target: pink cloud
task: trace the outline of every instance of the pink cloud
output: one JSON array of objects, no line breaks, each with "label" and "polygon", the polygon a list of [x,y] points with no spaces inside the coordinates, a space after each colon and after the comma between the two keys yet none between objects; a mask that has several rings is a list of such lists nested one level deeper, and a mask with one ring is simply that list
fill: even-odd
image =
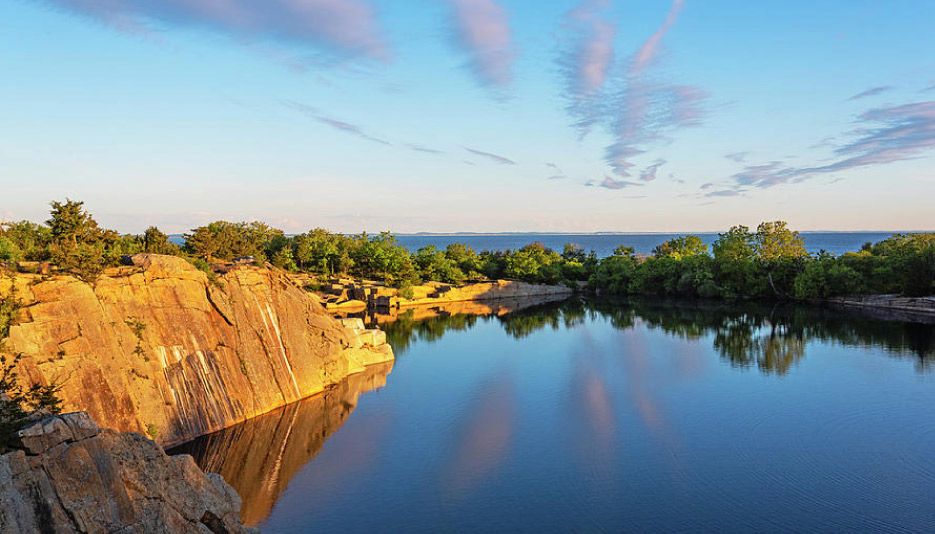
[{"label": "pink cloud", "polygon": [[42,0],[44,3],[99,20],[120,30],[146,32],[149,24],[157,22],[204,28],[233,35],[239,38],[261,38],[322,47],[340,55],[363,56],[378,59],[387,59],[390,53],[376,19],[375,9],[364,0],[190,0]]},{"label": "pink cloud", "polygon": [[572,49],[562,61],[568,71],[573,92],[578,98],[598,90],[605,82],[614,56],[614,40],[616,36],[616,25],[603,17],[603,12],[610,7],[609,0],[587,0],[566,14],[563,25],[572,35],[573,44]]},{"label": "pink cloud", "polygon": [[468,65],[482,85],[504,86],[512,82],[512,66],[516,55],[510,32],[507,10],[492,0],[450,0],[454,18],[455,41],[469,57]]},{"label": "pink cloud", "polygon": [[646,68],[652,62],[660,47],[662,40],[667,32],[674,26],[684,5],[684,0],[674,0],[671,8],[665,19],[664,23],[645,41],[634,57],[633,63],[631,67],[631,71],[638,73]]}]

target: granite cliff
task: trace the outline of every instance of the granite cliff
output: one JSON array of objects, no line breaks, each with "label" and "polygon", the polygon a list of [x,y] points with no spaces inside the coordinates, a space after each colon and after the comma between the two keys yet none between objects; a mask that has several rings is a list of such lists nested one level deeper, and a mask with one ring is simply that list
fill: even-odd
[{"label": "granite cliff", "polygon": [[22,354],[21,375],[29,382],[61,382],[65,411],[87,411],[102,427],[145,433],[167,447],[232,425],[316,393],[371,364],[393,360],[393,354],[380,330],[365,330],[359,322],[347,321],[348,326],[328,315],[314,296],[297,287],[285,272],[261,267],[237,266],[222,274],[208,275],[178,257],[140,254],[132,257],[127,266],[109,270],[93,284],[66,275],[21,274],[0,280],[0,296],[13,291],[22,304],[6,343],[8,352]]}]

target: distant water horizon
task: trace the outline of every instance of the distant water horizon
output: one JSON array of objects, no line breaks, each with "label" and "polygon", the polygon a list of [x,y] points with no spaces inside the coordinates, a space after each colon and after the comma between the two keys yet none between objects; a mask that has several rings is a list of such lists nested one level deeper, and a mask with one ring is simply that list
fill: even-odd
[{"label": "distant water horizon", "polygon": [[[625,232],[568,233],[509,232],[498,233],[434,233],[394,234],[400,243],[412,252],[430,244],[442,249],[455,242],[464,243],[479,252],[483,250],[514,250],[536,241],[560,252],[566,243],[576,244],[586,251],[594,251],[599,258],[612,255],[614,249],[621,245],[632,246],[637,254],[650,254],[656,246],[672,238],[687,235],[698,235],[706,245],[711,246],[718,237],[720,232]],[[859,251],[865,243],[879,241],[900,233],[918,233],[910,231],[806,231],[799,234],[804,238],[806,250],[813,254],[822,251],[838,255],[853,251]]]},{"label": "distant water horizon", "polygon": [[[719,232],[607,232],[587,233],[565,232],[493,232],[489,233],[473,232],[434,233],[426,232],[393,234],[402,245],[412,252],[429,245],[442,249],[453,243],[464,243],[479,253],[484,250],[514,250],[534,242],[539,242],[556,251],[561,251],[566,243],[576,244],[587,252],[594,251],[598,257],[610,256],[619,245],[632,246],[636,253],[647,255],[659,244],[679,236],[698,235],[706,245],[711,246],[719,236]],[[836,255],[858,251],[866,242],[877,242],[897,234],[923,233],[927,231],[799,231],[800,235],[804,238],[806,250],[813,255],[823,251]],[[180,245],[185,242],[182,234],[173,234],[169,240]]]}]

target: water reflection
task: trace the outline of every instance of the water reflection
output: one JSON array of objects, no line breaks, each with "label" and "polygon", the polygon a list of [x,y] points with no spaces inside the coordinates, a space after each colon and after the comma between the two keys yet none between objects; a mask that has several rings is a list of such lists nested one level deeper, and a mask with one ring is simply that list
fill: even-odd
[{"label": "water reflection", "polygon": [[516,395],[513,374],[507,369],[500,368],[483,380],[474,389],[474,397],[469,404],[470,412],[460,416],[451,435],[452,441],[446,448],[453,452],[443,476],[449,499],[459,499],[467,495],[480,484],[498,474],[498,468],[507,455],[516,421],[515,399]]},{"label": "water reflection", "polygon": [[411,310],[383,324],[398,356],[415,340],[430,341],[440,339],[446,332],[468,330],[479,321],[498,321],[506,333],[520,340],[544,329],[570,328],[589,319],[604,319],[620,330],[631,330],[638,322],[652,329],[659,329],[674,337],[695,341],[711,336],[717,352],[734,366],[755,368],[765,373],[781,375],[788,372],[805,357],[808,341],[835,342],[850,346],[873,346],[885,348],[891,356],[913,358],[919,372],[931,370],[935,354],[935,326],[927,324],[887,320],[855,312],[790,304],[755,303],[691,302],[654,299],[584,299],[574,298],[558,302],[542,303],[492,315],[461,314],[440,310],[423,320],[418,320]]},{"label": "water reflection", "polygon": [[[843,473],[872,477],[861,470],[896,450],[900,454],[888,466],[901,476],[921,470],[935,474],[928,452],[935,427],[924,421],[925,392],[901,399],[891,393],[926,384],[867,383],[856,351],[831,351],[828,347],[877,348],[869,352],[910,361],[917,372],[929,372],[935,352],[935,326],[875,318],[853,312],[771,303],[687,302],[637,299],[615,300],[573,298],[559,302],[460,303],[367,316],[368,322],[381,324],[399,359],[392,386],[379,396],[380,410],[368,403],[307,470],[303,470],[356,407],[359,394],[384,385],[391,365],[376,366],[315,397],[176,449],[193,455],[204,470],[221,473],[242,496],[244,521],[275,531],[300,532],[313,524],[325,530],[369,530],[416,524],[428,532],[441,525],[475,528],[480,524],[505,530],[548,529],[551,524],[573,527],[581,518],[639,530],[674,525],[685,531],[705,516],[709,527],[736,525],[734,513],[763,527],[786,511],[812,503],[822,513],[839,509],[837,488],[822,485]],[[875,494],[877,482],[841,485],[841,491],[870,503],[893,504]],[[875,357],[865,370],[909,366]],[[804,363],[811,351],[813,362],[842,370],[832,375]],[[813,513],[805,513],[786,526],[808,525]],[[383,513],[361,514],[361,502]],[[768,381],[742,370],[761,372]],[[667,510],[658,503],[680,503]],[[838,526],[852,523],[834,516]],[[277,499],[282,503],[267,520]]]},{"label": "water reflection", "polygon": [[243,502],[241,516],[245,524],[254,525],[266,518],[281,493],[295,474],[321,451],[323,445],[330,435],[339,429],[356,406],[359,396],[368,391],[384,386],[392,367],[392,362],[370,366],[363,372],[352,375],[340,383],[319,394],[240,424],[182,445],[170,451],[170,454],[190,454],[204,471],[221,474],[238,492]]}]

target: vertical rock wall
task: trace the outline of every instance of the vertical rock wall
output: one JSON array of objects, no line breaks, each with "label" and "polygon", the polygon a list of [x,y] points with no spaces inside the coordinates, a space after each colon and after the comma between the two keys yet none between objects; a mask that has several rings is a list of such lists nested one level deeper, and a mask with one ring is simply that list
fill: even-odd
[{"label": "vertical rock wall", "polygon": [[66,411],[85,410],[104,427],[148,434],[167,447],[224,428],[320,391],[370,364],[393,360],[392,350],[378,333],[344,325],[328,316],[315,297],[296,287],[284,272],[249,266],[237,267],[213,280],[181,258],[139,254],[132,258],[135,265],[109,271],[92,285],[70,276],[17,275],[13,280],[0,279],[0,294],[8,294],[14,288],[23,306],[6,342],[9,353],[22,353],[22,375],[32,382],[61,382]]}]

